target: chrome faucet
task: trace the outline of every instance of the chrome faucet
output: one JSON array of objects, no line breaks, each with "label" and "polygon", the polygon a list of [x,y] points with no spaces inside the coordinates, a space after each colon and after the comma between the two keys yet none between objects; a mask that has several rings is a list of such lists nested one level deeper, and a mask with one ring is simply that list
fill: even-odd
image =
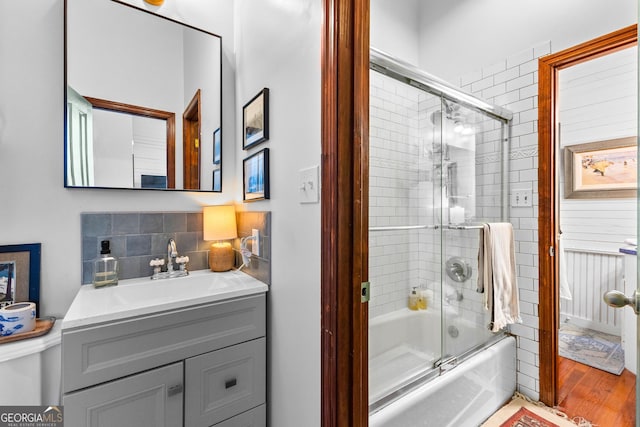
[{"label": "chrome faucet", "polygon": [[178,255],[176,244],[173,238],[170,238],[167,245],[167,271],[172,273],[173,269],[173,259],[175,259]]}]

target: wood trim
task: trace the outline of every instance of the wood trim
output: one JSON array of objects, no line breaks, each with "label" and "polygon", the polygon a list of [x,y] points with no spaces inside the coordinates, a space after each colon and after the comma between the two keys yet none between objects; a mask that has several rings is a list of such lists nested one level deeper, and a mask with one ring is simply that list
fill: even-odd
[{"label": "wood trim", "polygon": [[321,322],[322,370],[322,426],[368,426],[368,365],[367,360],[368,332],[368,306],[360,302],[360,284],[368,279],[368,176],[369,82],[369,0],[324,0],[324,15],[322,45],[322,264],[321,290],[322,318]]},{"label": "wood trim", "polygon": [[[199,88],[195,93],[185,110],[183,114],[183,188],[186,190],[200,190],[201,172],[201,92]],[[194,150],[191,143],[197,140],[196,148]]]},{"label": "wood trim", "polygon": [[156,109],[102,99],[84,96],[84,98],[95,108],[130,114],[158,119],[166,121],[166,132],[167,138],[166,142],[167,180],[167,188],[175,188],[175,113]]},{"label": "wood trim", "polygon": [[550,250],[557,254],[558,217],[557,204],[556,132],[558,81],[558,74],[561,69],[603,56],[637,44],[637,25],[633,25],[539,59],[538,116],[539,162],[538,172],[539,186],[538,230],[539,244],[539,302],[540,354],[540,400],[551,407],[557,404],[557,368],[559,312],[558,257],[550,256]]}]

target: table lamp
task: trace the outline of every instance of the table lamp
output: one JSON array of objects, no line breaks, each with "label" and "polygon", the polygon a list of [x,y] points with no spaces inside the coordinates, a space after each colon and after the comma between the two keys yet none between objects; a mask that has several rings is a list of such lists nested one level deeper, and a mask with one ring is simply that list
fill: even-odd
[{"label": "table lamp", "polygon": [[203,239],[206,241],[214,241],[210,248],[209,255],[209,266],[212,271],[219,272],[231,270],[234,266],[235,256],[231,244],[228,240],[237,238],[237,232],[235,206],[223,205],[221,206],[207,206],[203,208]]}]

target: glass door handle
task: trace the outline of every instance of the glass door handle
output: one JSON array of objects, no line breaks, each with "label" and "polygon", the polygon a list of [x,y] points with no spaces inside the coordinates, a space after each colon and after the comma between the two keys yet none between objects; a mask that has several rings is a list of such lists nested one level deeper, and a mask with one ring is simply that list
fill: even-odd
[{"label": "glass door handle", "polygon": [[636,315],[638,315],[640,311],[640,295],[635,291],[630,298],[623,293],[619,291],[615,290],[611,290],[606,292],[603,297],[606,304],[612,307],[616,308],[620,308],[628,305],[632,307]]}]

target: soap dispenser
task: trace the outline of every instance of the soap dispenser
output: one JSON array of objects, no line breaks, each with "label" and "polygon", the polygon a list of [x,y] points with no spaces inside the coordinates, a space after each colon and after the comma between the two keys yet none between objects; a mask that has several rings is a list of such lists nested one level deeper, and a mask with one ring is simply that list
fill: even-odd
[{"label": "soap dispenser", "polygon": [[411,292],[409,296],[409,300],[408,307],[411,310],[417,310],[419,309],[418,300],[418,295],[416,289],[416,287],[413,287]]},{"label": "soap dispenser", "polygon": [[110,245],[110,241],[104,239],[101,243],[101,256],[94,261],[94,276],[93,283],[96,288],[108,286],[117,285],[118,281],[118,259],[111,255]]}]

